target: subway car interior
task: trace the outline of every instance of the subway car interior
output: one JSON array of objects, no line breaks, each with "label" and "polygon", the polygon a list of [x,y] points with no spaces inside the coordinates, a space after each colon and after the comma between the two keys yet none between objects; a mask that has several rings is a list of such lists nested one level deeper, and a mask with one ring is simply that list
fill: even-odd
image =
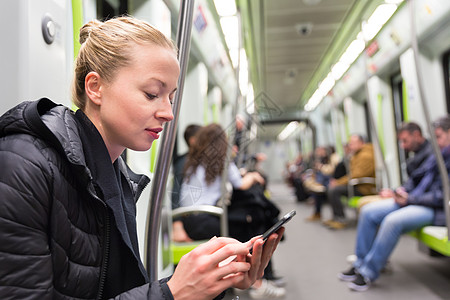
[{"label": "subway car interior", "polygon": [[[232,236],[233,201],[243,201],[227,182],[227,168],[223,168],[220,197],[215,206],[181,206],[183,178],[176,175],[176,162],[190,150],[183,134],[190,125],[206,126],[215,122],[228,134],[225,165],[235,164],[241,172],[259,172],[264,178],[263,191],[257,195],[278,210],[278,218],[295,209],[296,215],[285,227],[285,235],[271,259],[272,277],[264,280],[271,290],[262,295],[250,290],[227,290],[224,299],[428,299],[450,299],[450,198],[448,173],[437,136],[436,122],[450,113],[450,1],[440,0],[38,0],[12,0],[0,3],[4,13],[0,21],[3,39],[0,58],[1,90],[0,115],[19,103],[45,97],[76,110],[70,95],[74,60],[80,48],[78,37],[80,26],[94,19],[104,20],[123,15],[129,15],[149,22],[177,44],[181,72],[173,106],[174,120],[166,124],[160,138],[154,141],[150,150],[142,152],[127,149],[122,155],[133,171],[152,178],[137,203],[137,229],[140,256],[152,279],[172,275],[180,258],[203,241],[175,238],[173,223],[189,215],[210,214],[219,218],[221,235]],[[382,265],[376,278],[370,280],[363,276],[367,285],[359,289],[342,277],[345,272],[361,260],[359,245],[364,212],[380,203],[363,204],[361,200],[390,190],[389,197],[378,197],[379,202],[395,200],[412,174],[408,164],[417,154],[402,136],[405,126],[412,122],[420,127],[434,161],[434,181],[439,181],[441,205],[430,209],[442,211],[443,223],[436,225],[431,222],[403,233]],[[356,166],[357,153],[370,144],[371,166]],[[243,227],[253,222],[252,215],[243,213]],[[333,177],[340,162],[344,169],[342,177]],[[203,192],[192,185],[190,194]],[[362,192],[362,186],[370,187],[371,192]],[[343,188],[340,194],[333,193],[339,186]],[[360,175],[369,169],[372,175]]]}]

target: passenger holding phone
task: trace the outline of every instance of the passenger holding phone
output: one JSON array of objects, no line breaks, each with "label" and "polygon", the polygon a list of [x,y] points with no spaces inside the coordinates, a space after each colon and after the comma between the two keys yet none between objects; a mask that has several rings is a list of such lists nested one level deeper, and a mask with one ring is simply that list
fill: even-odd
[{"label": "passenger holding phone", "polygon": [[[170,40],[149,24],[131,17],[120,17],[103,22],[92,21],[82,27],[80,33],[81,48],[75,63],[73,98],[79,109],[75,112],[46,98],[21,103],[0,117],[0,280],[0,299],[195,299],[210,300],[230,287],[247,288],[261,277],[283,233],[282,229],[264,242],[258,237],[245,244],[230,238],[214,238],[200,246],[182,258],[173,276],[151,282],[140,259],[136,223],[136,202],[149,181],[146,176],[134,174],[127,166],[121,155],[127,148],[145,152],[159,136],[165,122],[173,120],[172,105],[180,72],[176,48]],[[234,254],[237,259],[222,268],[217,264]],[[253,254],[249,254],[250,243],[254,245]]]},{"label": "passenger holding phone", "polygon": [[[408,122],[403,124],[398,128],[397,133],[398,141],[401,148],[410,155],[406,162],[406,170],[408,177],[407,181],[405,181],[404,186],[409,186],[413,185],[414,174],[432,153],[432,148],[430,143],[423,135],[420,126],[414,122]],[[365,205],[372,202],[382,200],[393,198],[397,190],[405,188],[401,187],[394,190],[387,188],[380,191],[377,195],[365,196],[360,199],[358,203],[358,209],[361,209]]]},{"label": "passenger holding phone", "polygon": [[[383,201],[379,201],[367,204],[361,210],[358,221],[355,255],[358,257],[350,269],[337,275],[342,281],[349,281],[348,288],[358,291],[364,291],[368,289],[371,283],[379,277],[380,271],[384,266],[402,234],[431,224],[438,225],[445,225],[445,218],[443,207],[443,199],[442,184],[435,158],[433,154],[416,170],[412,174],[411,178],[400,188],[395,190],[393,198]],[[447,171],[450,172],[450,119],[447,115],[433,123],[438,144],[441,149]]]}]

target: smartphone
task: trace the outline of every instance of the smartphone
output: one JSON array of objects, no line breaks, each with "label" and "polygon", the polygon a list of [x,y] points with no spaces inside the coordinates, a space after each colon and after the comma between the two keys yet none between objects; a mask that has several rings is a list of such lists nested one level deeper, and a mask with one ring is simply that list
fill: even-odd
[{"label": "smartphone", "polygon": [[[292,211],[288,213],[275,224],[269,229],[264,233],[262,237],[263,241],[266,241],[269,236],[274,233],[282,226],[288,222],[296,215],[296,211],[294,210],[292,210]],[[253,249],[253,245],[252,245],[249,251],[251,255]]]}]

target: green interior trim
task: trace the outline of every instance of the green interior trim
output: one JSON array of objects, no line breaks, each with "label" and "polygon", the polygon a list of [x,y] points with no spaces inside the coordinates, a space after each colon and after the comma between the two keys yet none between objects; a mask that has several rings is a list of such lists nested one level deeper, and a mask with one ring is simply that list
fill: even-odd
[{"label": "green interior trim", "polygon": [[171,245],[171,249],[173,257],[173,262],[174,264],[178,264],[180,260],[184,255],[188,253],[194,249],[199,245],[207,241],[195,241],[197,242],[183,243],[172,243]]},{"label": "green interior trim", "polygon": [[217,104],[213,104],[212,106],[213,122],[215,123],[219,123],[219,109]]},{"label": "green interior trim", "polygon": [[[72,0],[72,15],[73,23],[72,21],[73,31],[73,47],[74,61],[77,56],[79,52],[81,45],[79,42],[79,31],[83,24],[83,7],[82,0]],[[72,102],[72,110],[76,111],[79,108]]]},{"label": "green interior trim", "polygon": [[150,171],[153,175],[155,169],[157,157],[157,150],[159,147],[159,142],[158,140],[154,140],[151,147],[150,154]]},{"label": "green interior trim", "polygon": [[203,101],[204,105],[203,118],[203,122],[204,124],[208,124],[209,122],[209,118],[208,114],[209,112],[209,108],[208,101],[206,100]]},{"label": "green interior trim", "polygon": [[346,138],[347,142],[350,136],[349,120],[348,116],[346,115],[344,115],[344,122],[345,130]]},{"label": "green interior trim", "polygon": [[408,91],[406,82],[403,78],[402,85],[402,90],[403,114],[403,119],[405,122],[409,121],[408,106],[408,99],[409,99],[408,95]]},{"label": "green interior trim", "polygon": [[349,207],[354,208],[358,208],[359,200],[363,197],[359,196],[355,196],[348,199],[347,204]]},{"label": "green interior trim", "polygon": [[443,238],[445,239],[440,239],[434,236],[428,234],[423,231],[423,229],[421,229],[414,231],[410,232],[410,235],[416,238],[424,244],[430,248],[438,252],[443,255],[448,256],[450,256],[450,242],[448,241],[448,237]]},{"label": "green interior trim", "polygon": [[344,155],[342,140],[341,135],[339,130],[337,130],[336,139],[336,151],[342,158]]},{"label": "green interior trim", "polygon": [[72,4],[73,24],[73,36],[74,56],[74,60],[78,54],[81,45],[79,42],[79,31],[83,24],[83,7],[82,0],[72,0]]},{"label": "green interior trim", "polygon": [[377,111],[378,121],[377,128],[378,138],[380,143],[380,147],[384,158],[385,150],[384,132],[383,121],[382,106],[383,98],[382,94],[379,93],[377,96]]}]

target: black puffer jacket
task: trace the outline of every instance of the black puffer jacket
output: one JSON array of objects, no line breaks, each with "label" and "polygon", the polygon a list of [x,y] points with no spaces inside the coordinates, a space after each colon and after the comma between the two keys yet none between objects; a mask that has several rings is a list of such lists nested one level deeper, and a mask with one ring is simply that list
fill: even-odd
[{"label": "black puffer jacket", "polygon": [[[81,128],[73,112],[62,106],[55,106],[49,99],[42,99],[36,102],[25,102],[10,110],[0,118],[0,299],[102,299],[112,292],[107,290],[108,271],[115,262],[107,261],[111,225],[119,237],[128,232],[133,243],[135,230],[129,224],[128,214],[136,213],[134,203],[129,210],[126,202],[122,211],[125,220],[118,220],[115,209],[110,207],[107,192],[92,174],[99,173],[87,163],[80,133]],[[138,274],[117,274],[117,280],[123,286],[129,287],[128,291],[116,297],[122,299],[173,299],[165,279],[149,284],[134,244],[119,241],[126,249],[120,254],[126,256],[123,261],[132,262]],[[134,202],[149,181],[147,177],[134,175],[119,158],[117,163]],[[110,279],[109,286],[114,285]]]}]

